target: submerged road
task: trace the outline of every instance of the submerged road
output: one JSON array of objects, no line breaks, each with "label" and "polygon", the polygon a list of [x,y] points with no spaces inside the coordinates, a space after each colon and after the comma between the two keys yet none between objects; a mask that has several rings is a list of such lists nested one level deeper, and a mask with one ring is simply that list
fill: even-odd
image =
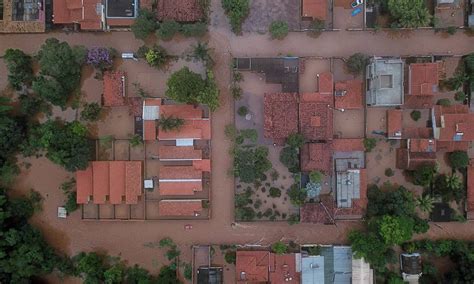
[{"label": "submerged road", "polygon": [[[166,236],[170,236],[179,244],[185,246],[201,243],[233,243],[268,244],[281,239],[292,240],[301,243],[345,243],[348,230],[360,226],[359,222],[341,222],[334,226],[303,224],[290,226],[285,222],[260,222],[230,226],[234,221],[233,197],[234,193],[234,181],[226,174],[231,165],[231,160],[228,154],[230,143],[224,137],[224,127],[233,121],[233,104],[228,91],[230,80],[230,65],[232,56],[249,56],[256,57],[286,55],[329,57],[346,57],[358,52],[374,55],[419,55],[442,54],[462,55],[474,51],[474,39],[461,32],[448,37],[426,30],[399,33],[378,31],[378,33],[341,31],[335,32],[326,32],[316,39],[308,37],[303,33],[292,33],[282,41],[271,41],[268,35],[248,34],[237,36],[230,33],[228,25],[218,7],[214,11],[210,33],[207,39],[214,50],[216,62],[216,75],[222,95],[221,107],[213,116],[212,154],[213,158],[212,203],[212,219],[208,221],[161,221],[139,222],[83,222],[77,212],[64,221],[56,218],[56,207],[62,204],[63,197],[57,186],[70,175],[45,159],[30,160],[32,167],[20,176],[18,183],[22,191],[33,187],[45,196],[44,211],[34,218],[34,222],[42,228],[47,238],[57,247],[69,253],[93,249],[105,249],[112,255],[120,255],[131,263],[138,263],[148,268],[153,268],[152,263],[157,253],[142,245],[148,242],[156,241]],[[35,53],[43,41],[49,37],[55,37],[73,44],[113,47],[120,52],[137,50],[144,42],[135,39],[131,32],[114,32],[112,33],[74,33],[22,34],[0,35],[0,51],[2,55],[6,48],[19,48],[29,53]],[[467,223],[448,223],[441,226],[433,226],[428,234],[430,237],[443,238],[447,237],[468,238],[474,236],[474,227]],[[182,54],[196,40],[190,39],[179,39],[172,41],[160,43],[173,54]],[[187,231],[182,228],[186,224],[193,224],[193,230]],[[0,74],[4,77],[6,67],[1,65]],[[0,78],[3,83],[5,78]]]}]

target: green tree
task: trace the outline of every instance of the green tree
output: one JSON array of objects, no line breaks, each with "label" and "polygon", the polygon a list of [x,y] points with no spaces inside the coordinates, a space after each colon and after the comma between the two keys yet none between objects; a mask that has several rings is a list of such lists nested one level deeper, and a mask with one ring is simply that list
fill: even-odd
[{"label": "green tree", "polygon": [[438,105],[445,106],[451,106],[452,103],[451,102],[449,98],[443,98],[438,100],[437,100],[436,104]]},{"label": "green tree", "polygon": [[33,82],[32,88],[34,92],[38,94],[38,95],[54,105],[59,106],[65,108],[66,105],[70,96],[70,95],[56,79],[52,77],[38,76]]},{"label": "green tree", "polygon": [[462,71],[457,71],[453,76],[445,81],[446,85],[452,90],[455,91],[461,88],[464,84],[469,78],[469,76]]},{"label": "green tree", "polygon": [[229,18],[231,26],[233,32],[237,34],[241,33],[242,24],[248,15],[250,11],[250,5],[249,0],[222,0],[222,7],[224,8],[225,12]]},{"label": "green tree", "polygon": [[319,183],[323,180],[324,176],[324,174],[322,172],[318,171],[311,171],[309,175],[310,181],[313,183]]},{"label": "green tree", "polygon": [[102,110],[101,106],[97,103],[93,102],[95,103],[85,103],[81,112],[81,118],[82,120],[91,121],[97,121],[99,118]]},{"label": "green tree", "polygon": [[171,116],[167,117],[165,116],[161,116],[159,120],[159,125],[161,129],[162,130],[166,132],[174,130],[178,130],[184,125],[185,121],[184,119],[176,117]]},{"label": "green tree", "polygon": [[400,27],[406,28],[410,28],[425,27],[429,25],[431,21],[431,16],[425,4],[425,0],[388,0],[388,9],[390,14]]},{"label": "green tree", "polygon": [[286,143],[290,146],[295,148],[299,148],[303,146],[304,144],[304,137],[302,134],[298,133],[293,133],[288,136]]},{"label": "green tree", "polygon": [[125,279],[127,284],[151,284],[152,278],[148,271],[144,269],[137,265],[134,265],[134,266],[127,269],[126,275]]},{"label": "green tree", "polygon": [[364,147],[366,152],[370,152],[376,147],[377,141],[375,138],[365,138],[363,141]]},{"label": "green tree", "polygon": [[288,246],[282,242],[281,241],[274,243],[272,246],[272,251],[277,254],[280,255],[282,255],[286,254],[288,250]]},{"label": "green tree", "polygon": [[275,187],[271,187],[269,191],[269,195],[274,198],[277,198],[281,196],[281,191],[280,189]]},{"label": "green tree", "polygon": [[434,206],[434,199],[429,195],[423,195],[425,196],[420,196],[420,197],[416,199],[416,205],[423,211],[429,213],[433,210]]},{"label": "green tree", "polygon": [[413,219],[407,217],[393,216],[386,215],[377,219],[371,220],[371,224],[369,221],[369,226],[375,226],[385,244],[389,246],[394,245],[399,245],[404,242],[410,240],[413,234],[414,226]]},{"label": "green tree", "polygon": [[105,270],[104,275],[104,279],[106,284],[118,284],[123,283],[123,282],[125,275],[125,267],[119,263],[118,263]]},{"label": "green tree", "polygon": [[4,60],[6,64],[8,71],[8,81],[12,87],[18,90],[23,86],[27,86],[31,83],[33,78],[32,61],[31,56],[27,55],[22,51],[18,49],[12,49],[10,48],[5,51]]},{"label": "green tree", "polygon": [[192,53],[190,57],[195,60],[204,62],[207,67],[209,68],[213,66],[214,65],[214,61],[211,55],[212,49],[208,47],[207,43],[198,42],[196,45],[193,45],[193,49]]},{"label": "green tree", "polygon": [[298,206],[300,206],[304,204],[306,200],[307,196],[307,191],[304,189],[300,189],[298,185],[296,184],[295,184],[291,186],[287,193],[290,199],[290,201],[293,205]]},{"label": "green tree", "polygon": [[454,95],[455,100],[459,102],[463,102],[467,99],[467,95],[462,91],[458,91],[460,92],[456,92],[455,97]]},{"label": "green tree", "polygon": [[346,66],[350,73],[357,75],[363,73],[369,61],[369,57],[367,55],[360,53],[356,53],[352,55],[351,55],[346,62]]},{"label": "green tree", "polygon": [[206,23],[202,22],[196,22],[198,23],[193,23],[181,24],[181,33],[186,37],[201,37],[205,36],[208,31],[208,28]]},{"label": "green tree", "polygon": [[80,277],[84,279],[85,283],[100,283],[104,278],[105,267],[104,266],[104,257],[94,252],[86,253],[82,252],[77,255],[73,257],[73,260],[76,268],[76,272]]},{"label": "green tree", "polygon": [[430,185],[430,184],[434,179],[435,175],[437,171],[435,166],[431,165],[420,165],[413,173],[413,182],[415,185],[426,186]]},{"label": "green tree", "polygon": [[234,251],[227,251],[225,254],[225,259],[226,263],[231,264],[235,264],[236,262],[236,252]]},{"label": "green tree", "polygon": [[131,29],[136,38],[144,40],[145,39],[156,30],[159,26],[155,17],[155,15],[152,11],[145,9],[141,9],[140,11],[139,9],[138,17],[136,18],[134,23],[132,24]]},{"label": "green tree", "polygon": [[156,32],[157,37],[161,39],[166,41],[170,40],[179,32],[181,28],[180,24],[173,20],[168,20],[170,21],[165,21],[161,23],[161,24]]},{"label": "green tree", "polygon": [[163,266],[160,270],[157,280],[157,283],[164,284],[181,284],[182,282],[178,279],[176,269],[174,269],[170,266]]},{"label": "green tree", "polygon": [[395,187],[391,186],[380,189],[376,186],[369,186],[367,195],[368,199],[368,204],[366,214],[368,218],[387,215],[396,216],[411,216],[415,215],[415,200],[412,192],[403,187]]},{"label": "green tree", "polygon": [[234,155],[234,169],[233,171],[235,176],[240,178],[241,181],[247,183],[251,183],[261,178],[265,172],[271,169],[272,165],[268,158],[268,148],[261,146],[260,147],[240,148],[236,149]]},{"label": "green tree", "polygon": [[281,152],[280,153],[280,162],[287,167],[290,172],[294,173],[299,171],[299,161],[298,150],[295,148],[288,146],[284,148],[283,148]]},{"label": "green tree", "polygon": [[161,46],[155,44],[153,47],[148,49],[145,53],[145,58],[148,64],[152,67],[158,68],[158,69],[162,68],[168,64],[168,63],[172,57],[167,53],[166,49]]},{"label": "green tree", "polygon": [[287,22],[281,21],[274,21],[270,24],[269,29],[271,36],[272,39],[276,39],[281,40],[285,38],[288,34],[289,32],[289,27]]},{"label": "green tree", "polygon": [[451,153],[449,153],[449,157],[448,157],[451,167],[454,169],[463,169],[467,167],[469,163],[469,157],[466,151],[455,151]]},{"label": "green tree", "polygon": [[410,114],[411,117],[414,121],[418,121],[421,117],[421,112],[417,110],[413,110]]},{"label": "green tree", "polygon": [[363,258],[372,265],[372,267],[378,271],[383,270],[386,264],[385,254],[388,248],[386,244],[376,235],[373,233],[365,233],[358,231],[353,231],[349,233],[349,238],[354,254],[356,258]]}]

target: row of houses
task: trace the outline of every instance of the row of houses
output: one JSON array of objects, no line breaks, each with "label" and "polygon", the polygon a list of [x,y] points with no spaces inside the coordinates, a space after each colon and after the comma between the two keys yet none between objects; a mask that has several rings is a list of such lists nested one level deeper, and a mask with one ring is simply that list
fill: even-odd
[{"label": "row of houses", "polygon": [[[211,168],[210,146],[211,132],[211,122],[208,111],[201,106],[184,105],[158,98],[139,98],[127,97],[125,90],[126,73],[119,71],[106,71],[104,75],[104,85],[102,99],[102,104],[108,108],[129,108],[135,120],[135,133],[141,135],[144,142],[145,156],[139,160],[92,161],[87,169],[76,172],[77,192],[77,203],[86,208],[98,208],[99,213],[102,207],[111,206],[115,207],[124,206],[136,207],[145,204],[143,219],[150,219],[146,212],[158,218],[187,218],[202,217],[205,205],[210,196]],[[160,119],[182,119],[182,125],[173,129],[163,129],[160,125]],[[93,215],[92,219],[100,219],[100,216]],[[136,106],[141,102],[141,107]]]},{"label": "row of houses", "polygon": [[195,22],[204,19],[204,12],[198,0],[186,0],[182,1],[164,0],[153,1],[151,0],[41,0],[37,1],[29,0],[4,0],[0,17],[0,33],[39,32],[44,32],[54,26],[66,26],[86,31],[99,31],[124,28],[129,28],[136,19],[140,9],[147,9],[151,10],[155,7],[157,21],[169,20],[174,20],[180,22]]}]

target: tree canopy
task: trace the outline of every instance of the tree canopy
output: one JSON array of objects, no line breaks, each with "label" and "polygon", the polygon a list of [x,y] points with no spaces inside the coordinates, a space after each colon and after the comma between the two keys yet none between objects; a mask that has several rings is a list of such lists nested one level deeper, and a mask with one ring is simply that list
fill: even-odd
[{"label": "tree canopy", "polygon": [[201,77],[201,75],[192,71],[187,67],[183,67],[182,69],[172,74],[167,83],[167,88],[166,95],[174,100],[178,102],[190,104],[207,104],[211,110],[215,110],[219,105],[219,93],[212,71],[208,70],[206,80]]},{"label": "tree canopy", "polygon": [[229,18],[232,30],[235,34],[241,33],[241,26],[245,19],[248,15],[250,11],[250,0],[222,0],[222,6]]},{"label": "tree canopy", "polygon": [[426,7],[424,0],[388,0],[388,9],[390,14],[400,27],[405,28],[410,28],[425,27],[429,25],[431,21],[431,15]]},{"label": "tree canopy", "polygon": [[240,178],[241,181],[247,183],[251,183],[261,178],[265,172],[271,169],[272,165],[268,158],[268,149],[263,146],[259,147],[254,147],[246,148],[242,147],[235,150],[234,161],[234,175]]},{"label": "tree canopy", "polygon": [[449,161],[452,168],[457,169],[462,169],[467,167],[469,163],[469,157],[466,151],[456,151],[449,154]]},{"label": "tree canopy", "polygon": [[145,39],[156,30],[159,26],[159,25],[155,17],[155,15],[152,11],[145,9],[140,9],[138,15],[131,27],[131,29],[136,38],[141,39]]},{"label": "tree canopy", "polygon": [[10,49],[5,50],[4,60],[6,64],[8,71],[8,81],[12,87],[18,90],[24,85],[29,85],[33,79],[32,60],[31,56],[27,55],[22,51],[18,49]]}]

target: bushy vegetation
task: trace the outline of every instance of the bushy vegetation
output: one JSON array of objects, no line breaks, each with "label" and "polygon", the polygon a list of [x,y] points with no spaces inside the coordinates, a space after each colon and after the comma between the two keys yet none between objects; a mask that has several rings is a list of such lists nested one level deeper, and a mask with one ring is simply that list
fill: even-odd
[{"label": "bushy vegetation", "polygon": [[280,151],[280,162],[288,168],[290,172],[294,173],[299,172],[300,168],[299,159],[299,148],[303,146],[304,142],[304,136],[298,133],[294,133],[289,135],[286,142],[287,146]]},{"label": "bushy vegetation", "polygon": [[410,114],[410,116],[414,121],[418,121],[421,117],[421,112],[417,110],[413,110]]},{"label": "bushy vegetation", "polygon": [[289,31],[289,27],[287,22],[281,21],[274,21],[270,24],[269,29],[269,31],[272,39],[276,39],[281,40],[285,38],[288,35]]},{"label": "bushy vegetation", "polygon": [[82,120],[89,121],[94,122],[92,121],[96,121],[99,119],[102,109],[100,105],[99,104],[94,102],[95,103],[85,103],[82,110],[80,115]]},{"label": "bushy vegetation", "polygon": [[449,162],[452,168],[455,169],[463,169],[467,167],[469,163],[469,157],[466,151],[455,151],[451,153],[449,153]]},{"label": "bushy vegetation", "polygon": [[324,21],[319,19],[316,19],[312,21],[310,26],[309,29],[310,29],[307,33],[308,36],[315,38],[319,37],[321,33],[325,28],[325,23]]},{"label": "bushy vegetation", "polygon": [[366,152],[370,152],[376,147],[377,141],[375,138],[365,138],[363,141],[364,147]]},{"label": "bushy vegetation", "polygon": [[22,50],[9,48],[5,51],[4,58],[8,71],[8,82],[14,89],[19,90],[24,86],[29,86],[33,79],[32,60],[31,56],[25,54]]},{"label": "bushy vegetation", "polygon": [[271,248],[273,249],[272,250],[275,254],[282,255],[288,252],[288,246],[282,242],[281,241],[274,243]]},{"label": "bushy vegetation", "polygon": [[143,9],[139,10],[138,15],[131,27],[131,29],[134,34],[136,38],[144,40],[145,39],[156,30],[159,26],[154,13],[151,11],[146,9]]},{"label": "bushy vegetation", "polygon": [[171,116],[167,117],[165,116],[161,116],[158,123],[161,130],[165,132],[166,132],[174,130],[178,130],[184,125],[185,121],[184,119],[177,117]]},{"label": "bushy vegetation", "polygon": [[445,106],[450,106],[451,104],[451,103],[450,99],[446,98],[442,98],[442,99],[437,100],[436,104],[438,105]]},{"label": "bushy vegetation", "polygon": [[229,18],[232,30],[235,34],[241,34],[242,24],[248,15],[250,11],[250,5],[249,0],[222,0],[222,7],[224,8],[225,12]]},{"label": "bushy vegetation", "polygon": [[159,45],[156,44],[151,47],[147,47],[145,46],[141,47],[139,52],[139,56],[142,54],[149,66],[159,69],[161,69],[165,67],[174,57],[168,54],[168,53],[165,48]]},{"label": "bushy vegetation", "polygon": [[427,8],[424,0],[388,0],[388,9],[391,16],[395,22],[395,27],[407,28],[411,28],[424,27],[429,26],[432,17]]},{"label": "bushy vegetation", "polygon": [[348,58],[346,62],[346,66],[349,72],[355,75],[358,75],[364,72],[367,65],[369,61],[369,57],[367,55],[360,53],[355,53]]},{"label": "bushy vegetation", "polygon": [[260,179],[264,173],[272,168],[272,164],[268,159],[268,148],[261,146],[256,147],[239,147],[234,150],[234,168],[233,170],[234,176],[240,178],[241,182],[250,183]]},{"label": "bushy vegetation", "polygon": [[183,67],[182,69],[172,74],[167,83],[167,88],[166,95],[178,102],[192,104],[207,104],[212,111],[217,109],[219,105],[219,91],[215,81],[213,71],[208,70],[206,79],[202,79],[201,75],[192,71],[187,67]]},{"label": "bushy vegetation", "polygon": [[76,201],[76,193],[75,186],[76,184],[75,179],[71,179],[61,184],[60,188],[64,194],[66,198],[66,199],[64,206],[65,210],[66,209],[67,213],[71,213],[78,209],[78,205]]},{"label": "bushy vegetation", "polygon": [[290,188],[287,193],[291,203],[296,206],[302,206],[305,202],[307,197],[307,193],[306,189],[302,189],[297,185],[299,184],[293,184]]},{"label": "bushy vegetation", "polygon": [[382,189],[375,186],[370,186],[368,190],[368,198],[369,200],[366,214],[367,226],[366,231],[352,231],[349,235],[349,239],[356,257],[363,257],[379,272],[387,272],[386,264],[395,261],[392,246],[401,244],[406,241],[410,240],[415,233],[425,233],[429,228],[428,222],[420,218],[416,213],[416,202],[413,194],[403,187],[395,187],[386,183]]},{"label": "bushy vegetation", "polygon": [[426,186],[430,185],[434,178],[437,172],[437,167],[432,165],[420,165],[413,173],[413,182],[415,185]]},{"label": "bushy vegetation", "polygon": [[197,23],[179,23],[175,21],[171,20],[167,21],[162,22],[156,32],[157,37],[163,40],[167,41],[173,39],[174,35],[181,34],[187,37],[201,37],[205,35],[208,31],[206,23],[199,22]]}]

